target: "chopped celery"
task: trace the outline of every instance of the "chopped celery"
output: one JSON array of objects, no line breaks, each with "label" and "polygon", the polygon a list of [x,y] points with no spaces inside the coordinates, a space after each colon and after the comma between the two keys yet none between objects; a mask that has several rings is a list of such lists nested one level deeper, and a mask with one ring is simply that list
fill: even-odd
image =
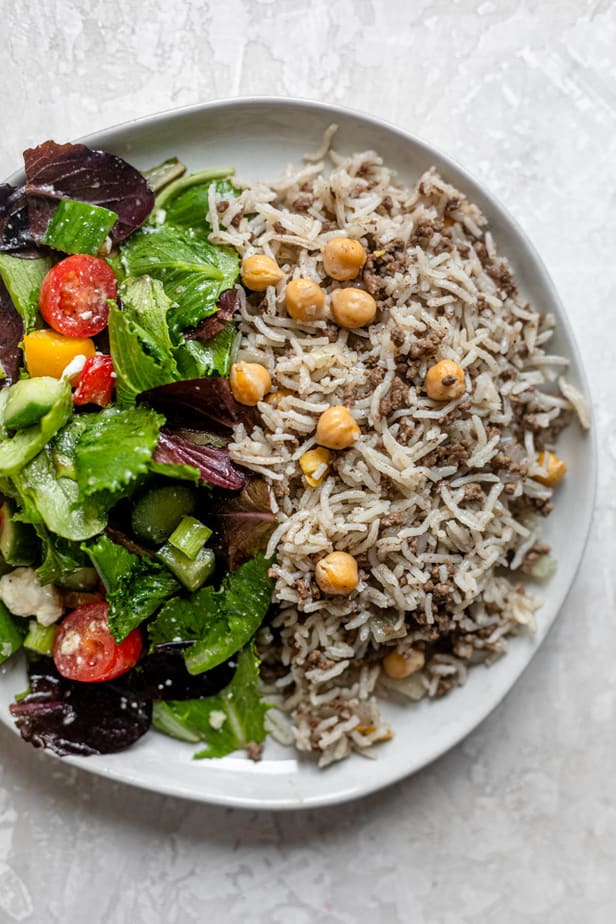
[{"label": "chopped celery", "polygon": [[30,619],[28,626],[28,630],[25,638],[23,642],[24,647],[43,655],[51,656],[52,652],[57,628],[55,624],[46,627],[39,624],[35,619]]},{"label": "chopped celery", "polygon": [[193,517],[189,516],[184,516],[169,538],[168,542],[176,549],[186,555],[189,559],[194,560],[201,549],[212,535],[212,530],[200,521]]},{"label": "chopped celery", "polygon": [[193,560],[167,542],[157,553],[157,559],[168,568],[189,591],[193,592],[200,588],[213,573],[215,566],[215,556],[213,551],[204,547],[198,552],[194,560]]},{"label": "chopped celery", "polygon": [[43,243],[56,250],[72,254],[84,254],[97,255],[109,232],[118,219],[118,215],[109,209],[76,200],[65,199],[60,201],[43,238]]}]

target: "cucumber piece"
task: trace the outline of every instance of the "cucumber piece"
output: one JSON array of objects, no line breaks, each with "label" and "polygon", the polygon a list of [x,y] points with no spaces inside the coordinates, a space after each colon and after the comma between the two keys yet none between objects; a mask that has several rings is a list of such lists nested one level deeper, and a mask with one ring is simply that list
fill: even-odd
[{"label": "cucumber piece", "polygon": [[66,385],[60,380],[47,376],[40,376],[35,378],[21,380],[10,387],[4,411],[3,422],[6,428],[12,430],[23,430],[35,424],[52,409],[53,405],[62,397]]},{"label": "cucumber piece", "polygon": [[0,664],[7,660],[13,653],[21,648],[26,630],[26,621],[19,617],[14,617],[1,600],[0,603]]},{"label": "cucumber piece", "polygon": [[151,489],[137,500],[132,510],[131,521],[132,530],[141,541],[157,546],[165,542],[178,525],[184,516],[192,514],[196,505],[196,491],[188,485],[168,485]]},{"label": "cucumber piece", "polygon": [[34,618],[28,621],[28,630],[23,642],[23,646],[28,649],[42,655],[51,656],[53,651],[53,647],[57,628],[55,624],[46,627],[39,624]]},{"label": "cucumber piece", "polygon": [[4,562],[14,567],[21,566],[31,566],[35,561],[38,554],[38,539],[32,526],[13,519],[14,509],[7,499],[0,509],[0,555]]},{"label": "cucumber piece", "polygon": [[71,254],[88,254],[96,256],[118,218],[117,213],[103,207],[80,201],[66,199],[59,202],[43,238],[42,243],[56,250]]},{"label": "cucumber piece", "polygon": [[167,542],[159,551],[156,556],[178,579],[189,591],[193,592],[203,585],[212,574],[215,567],[215,556],[213,550],[203,547],[193,560],[186,555]]},{"label": "cucumber piece", "polygon": [[55,583],[59,586],[67,590],[86,592],[94,590],[98,584],[98,573],[95,568],[85,566],[63,573]]}]

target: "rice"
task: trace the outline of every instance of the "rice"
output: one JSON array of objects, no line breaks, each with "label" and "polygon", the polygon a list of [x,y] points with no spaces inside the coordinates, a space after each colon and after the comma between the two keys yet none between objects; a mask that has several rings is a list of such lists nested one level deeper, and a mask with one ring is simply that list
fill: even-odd
[{"label": "rice", "polygon": [[[555,319],[538,314],[521,296],[478,208],[430,168],[412,188],[401,187],[376,153],[369,151],[344,157],[329,148],[333,129],[318,152],[318,162],[290,169],[275,184],[246,184],[237,200],[210,202],[211,240],[235,247],[243,257],[258,252],[274,256],[286,278],[263,294],[240,295],[242,339],[237,359],[262,363],[269,370],[277,397],[260,404],[261,424],[250,431],[237,425],[230,449],[233,459],[267,481],[279,521],[266,552],[273,557],[275,616],[260,636],[264,683],[279,697],[281,713],[270,729],[288,742],[290,726],[281,724],[282,711],[288,716],[297,748],[316,753],[322,766],[392,737],[379,715],[378,696],[418,700],[425,696],[438,697],[464,681],[469,666],[495,659],[505,651],[507,637],[532,628],[538,603],[515,577],[539,541],[541,517],[550,512],[552,490],[533,478],[545,471],[538,460],[574,415],[588,427],[585,400],[566,379],[566,359],[546,352]],[[284,289],[290,279],[301,276],[318,282],[329,293],[339,285],[324,275],[322,248],[336,234],[359,239],[369,255],[358,284],[375,296],[379,309],[375,324],[355,331],[340,329],[329,318],[309,324],[294,321],[284,310]],[[344,404],[361,428],[361,439],[335,456],[320,484],[310,488],[297,461],[313,446],[317,418],[328,406]],[[323,596],[314,580],[315,563],[333,550],[346,550],[358,560],[361,581],[351,596]],[[423,385],[428,368],[440,359],[452,359],[463,367],[467,388],[461,398],[439,405],[426,396]],[[394,649],[415,652],[420,669],[407,678],[395,681],[382,670],[382,658]]]}]

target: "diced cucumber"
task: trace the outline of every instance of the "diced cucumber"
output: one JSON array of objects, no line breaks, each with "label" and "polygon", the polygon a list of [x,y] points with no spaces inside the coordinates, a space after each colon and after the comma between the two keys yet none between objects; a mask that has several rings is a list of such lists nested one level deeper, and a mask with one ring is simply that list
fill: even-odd
[{"label": "diced cucumber", "polygon": [[63,588],[68,590],[85,592],[94,590],[97,586],[98,582],[98,573],[95,568],[87,567],[81,567],[69,572],[63,573],[56,583]]},{"label": "diced cucumber", "polygon": [[41,242],[56,250],[71,254],[84,254],[97,255],[109,232],[118,219],[117,213],[103,207],[84,202],[66,199],[59,202]]},{"label": "diced cucumber", "polygon": [[24,647],[43,655],[52,656],[53,648],[57,627],[55,624],[46,627],[39,624],[34,618],[28,621],[28,630],[23,642]]},{"label": "diced cucumber", "polygon": [[169,544],[192,560],[194,560],[201,549],[212,535],[212,530],[196,518],[189,516],[184,516],[169,538]]},{"label": "diced cucumber", "polygon": [[168,485],[151,489],[137,500],[133,508],[131,519],[131,525],[134,533],[141,541],[157,546],[166,541],[178,525],[183,517],[192,513],[196,504],[196,491],[188,485]]},{"label": "diced cucumber", "polygon": [[7,660],[10,656],[22,646],[24,636],[26,632],[27,622],[19,617],[14,617],[1,600],[0,602],[0,664]]},{"label": "diced cucumber", "polygon": [[34,378],[21,380],[10,387],[4,411],[3,422],[6,428],[12,430],[23,430],[35,424],[52,409],[53,405],[61,398],[65,390],[65,384],[60,380],[47,376],[41,376]]},{"label": "diced cucumber", "polygon": [[215,556],[213,550],[203,547],[193,560],[166,542],[157,553],[157,557],[178,579],[189,591],[193,592],[203,585],[212,574],[215,567]]},{"label": "diced cucumber", "polygon": [[32,526],[13,520],[14,510],[9,500],[5,500],[0,510],[0,555],[5,562],[14,567],[31,565],[35,562],[38,552],[38,539]]}]

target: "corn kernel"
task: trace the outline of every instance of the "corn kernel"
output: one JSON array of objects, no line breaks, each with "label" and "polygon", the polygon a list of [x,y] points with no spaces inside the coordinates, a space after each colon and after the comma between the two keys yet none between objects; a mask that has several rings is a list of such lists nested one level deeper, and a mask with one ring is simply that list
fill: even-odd
[{"label": "corn kernel", "polygon": [[567,471],[567,464],[554,453],[550,452],[547,453],[547,466],[546,463],[546,452],[541,452],[538,457],[538,463],[542,468],[546,470],[546,474],[537,475],[533,476],[535,480],[546,486],[552,487],[558,484],[563,478]]}]

